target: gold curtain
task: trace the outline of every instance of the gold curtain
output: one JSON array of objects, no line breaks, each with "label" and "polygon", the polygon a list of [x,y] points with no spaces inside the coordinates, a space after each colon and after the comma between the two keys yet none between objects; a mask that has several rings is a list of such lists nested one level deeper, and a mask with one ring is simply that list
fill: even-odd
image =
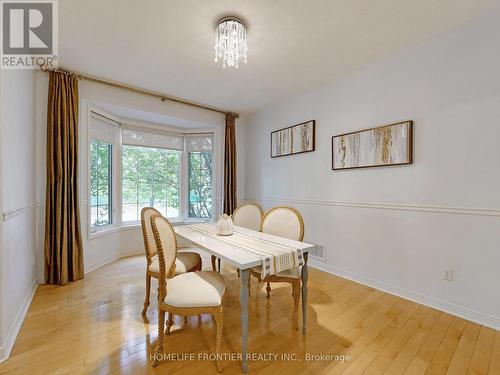
[{"label": "gold curtain", "polygon": [[235,116],[231,114],[226,114],[224,158],[224,213],[229,215],[233,213],[237,205],[236,192],[236,151],[235,128]]},{"label": "gold curtain", "polygon": [[48,95],[47,122],[47,139],[45,223],[45,279],[47,283],[63,285],[69,282],[84,278],[83,253],[80,226],[77,177],[78,155],[78,78],[74,75],[56,72],[50,72]]}]

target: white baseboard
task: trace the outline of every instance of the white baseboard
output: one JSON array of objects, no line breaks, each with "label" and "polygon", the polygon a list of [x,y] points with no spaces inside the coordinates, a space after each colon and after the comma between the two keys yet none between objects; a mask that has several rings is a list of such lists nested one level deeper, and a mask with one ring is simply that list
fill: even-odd
[{"label": "white baseboard", "polygon": [[117,255],[115,256],[110,256],[102,259],[89,265],[85,266],[85,269],[84,273],[86,274],[99,268],[103,266],[116,260],[121,258],[121,255]]},{"label": "white baseboard", "polygon": [[29,308],[35,293],[38,285],[35,278],[31,287],[22,304],[19,309],[7,335],[4,345],[0,349],[0,363],[1,363],[8,359],[10,355],[13,346],[15,342],[20,329],[24,321],[27,312]]},{"label": "white baseboard", "polygon": [[500,330],[500,317],[498,317],[483,313],[464,307],[418,293],[387,284],[374,279],[357,274],[349,271],[343,270],[320,261],[310,259],[308,264],[312,267],[328,273],[360,283],[383,291],[436,309],[450,314],[498,330]]},{"label": "white baseboard", "polygon": [[138,250],[132,250],[128,251],[120,252],[120,256],[118,257],[119,259],[122,258],[139,255],[145,255],[144,249],[140,249]]},{"label": "white baseboard", "polygon": [[137,255],[144,255],[144,250],[140,249],[142,250],[132,251],[126,252],[111,256],[102,259],[89,265],[85,266],[85,274],[87,274],[101,267],[114,261],[119,259]]}]

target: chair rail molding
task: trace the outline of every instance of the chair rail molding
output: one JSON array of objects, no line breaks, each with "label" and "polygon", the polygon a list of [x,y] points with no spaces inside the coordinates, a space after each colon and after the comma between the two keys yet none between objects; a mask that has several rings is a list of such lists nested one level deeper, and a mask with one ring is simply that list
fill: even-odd
[{"label": "chair rail molding", "polygon": [[42,206],[40,203],[33,203],[28,205],[18,208],[6,211],[5,210],[2,214],[3,221],[5,222],[32,209],[38,208]]},{"label": "chair rail molding", "polygon": [[489,208],[458,207],[450,206],[443,206],[419,204],[384,203],[376,203],[356,201],[315,200],[311,199],[300,199],[273,197],[265,197],[248,195],[245,200],[248,201],[255,201],[277,203],[290,203],[304,205],[331,206],[360,208],[410,211],[425,212],[447,214],[473,215],[480,216],[487,216],[500,217],[500,208],[495,209]]}]

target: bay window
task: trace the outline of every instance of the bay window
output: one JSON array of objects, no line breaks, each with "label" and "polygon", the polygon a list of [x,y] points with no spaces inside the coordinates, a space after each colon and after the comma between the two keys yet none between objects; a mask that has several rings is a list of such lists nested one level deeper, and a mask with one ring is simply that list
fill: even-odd
[{"label": "bay window", "polygon": [[183,137],[174,134],[150,133],[139,130],[123,129],[122,138],[122,222],[135,222],[140,221],[140,213],[143,207],[154,207],[168,218],[180,218],[180,183],[181,155],[183,148]]},{"label": "bay window", "polygon": [[120,125],[111,127],[109,123],[98,116],[91,113],[89,127],[89,209],[90,231],[94,232],[107,226],[134,225],[140,223],[142,207],[154,207],[163,215],[173,221],[196,220],[210,220],[214,215],[214,133],[190,134],[163,130],[157,127]]},{"label": "bay window", "polygon": [[91,178],[90,189],[90,219],[91,227],[97,227],[110,224],[112,223],[111,206],[111,181],[112,145],[107,143],[96,140],[91,140],[90,147],[91,162],[90,163],[90,174]]},{"label": "bay window", "polygon": [[192,218],[209,218],[213,216],[212,205],[213,197],[212,180],[213,176],[212,169],[212,138],[196,136],[186,138],[186,144],[188,155],[188,215]]},{"label": "bay window", "polygon": [[113,191],[113,173],[114,153],[117,143],[117,132],[119,124],[92,111],[89,118],[89,213],[89,224],[92,231],[98,230],[100,228],[112,225],[114,223],[113,206],[114,202]]},{"label": "bay window", "polygon": [[180,152],[168,150],[124,145],[122,149],[122,222],[139,221],[142,208],[147,207],[153,207],[169,218],[179,218],[179,182]]}]

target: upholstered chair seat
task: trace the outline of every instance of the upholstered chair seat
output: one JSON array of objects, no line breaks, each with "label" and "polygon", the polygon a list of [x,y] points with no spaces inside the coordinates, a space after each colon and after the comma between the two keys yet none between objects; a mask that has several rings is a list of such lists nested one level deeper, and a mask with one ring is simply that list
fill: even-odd
[{"label": "upholstered chair seat", "polygon": [[198,272],[184,273],[168,280],[167,290],[168,290],[165,300],[165,304],[175,307],[192,307],[219,306],[222,304],[222,300],[225,290],[225,286],[223,277],[218,272],[204,271]]},{"label": "upholstered chair seat", "polygon": [[[178,252],[175,262],[175,275],[177,275],[188,272],[194,268],[199,264],[200,260],[200,255],[194,252],[188,251],[192,248],[184,248],[181,250],[187,252]],[[151,272],[158,273],[160,272],[159,267],[159,263],[158,256],[156,253],[151,259],[151,264],[149,265],[149,269]]]}]

